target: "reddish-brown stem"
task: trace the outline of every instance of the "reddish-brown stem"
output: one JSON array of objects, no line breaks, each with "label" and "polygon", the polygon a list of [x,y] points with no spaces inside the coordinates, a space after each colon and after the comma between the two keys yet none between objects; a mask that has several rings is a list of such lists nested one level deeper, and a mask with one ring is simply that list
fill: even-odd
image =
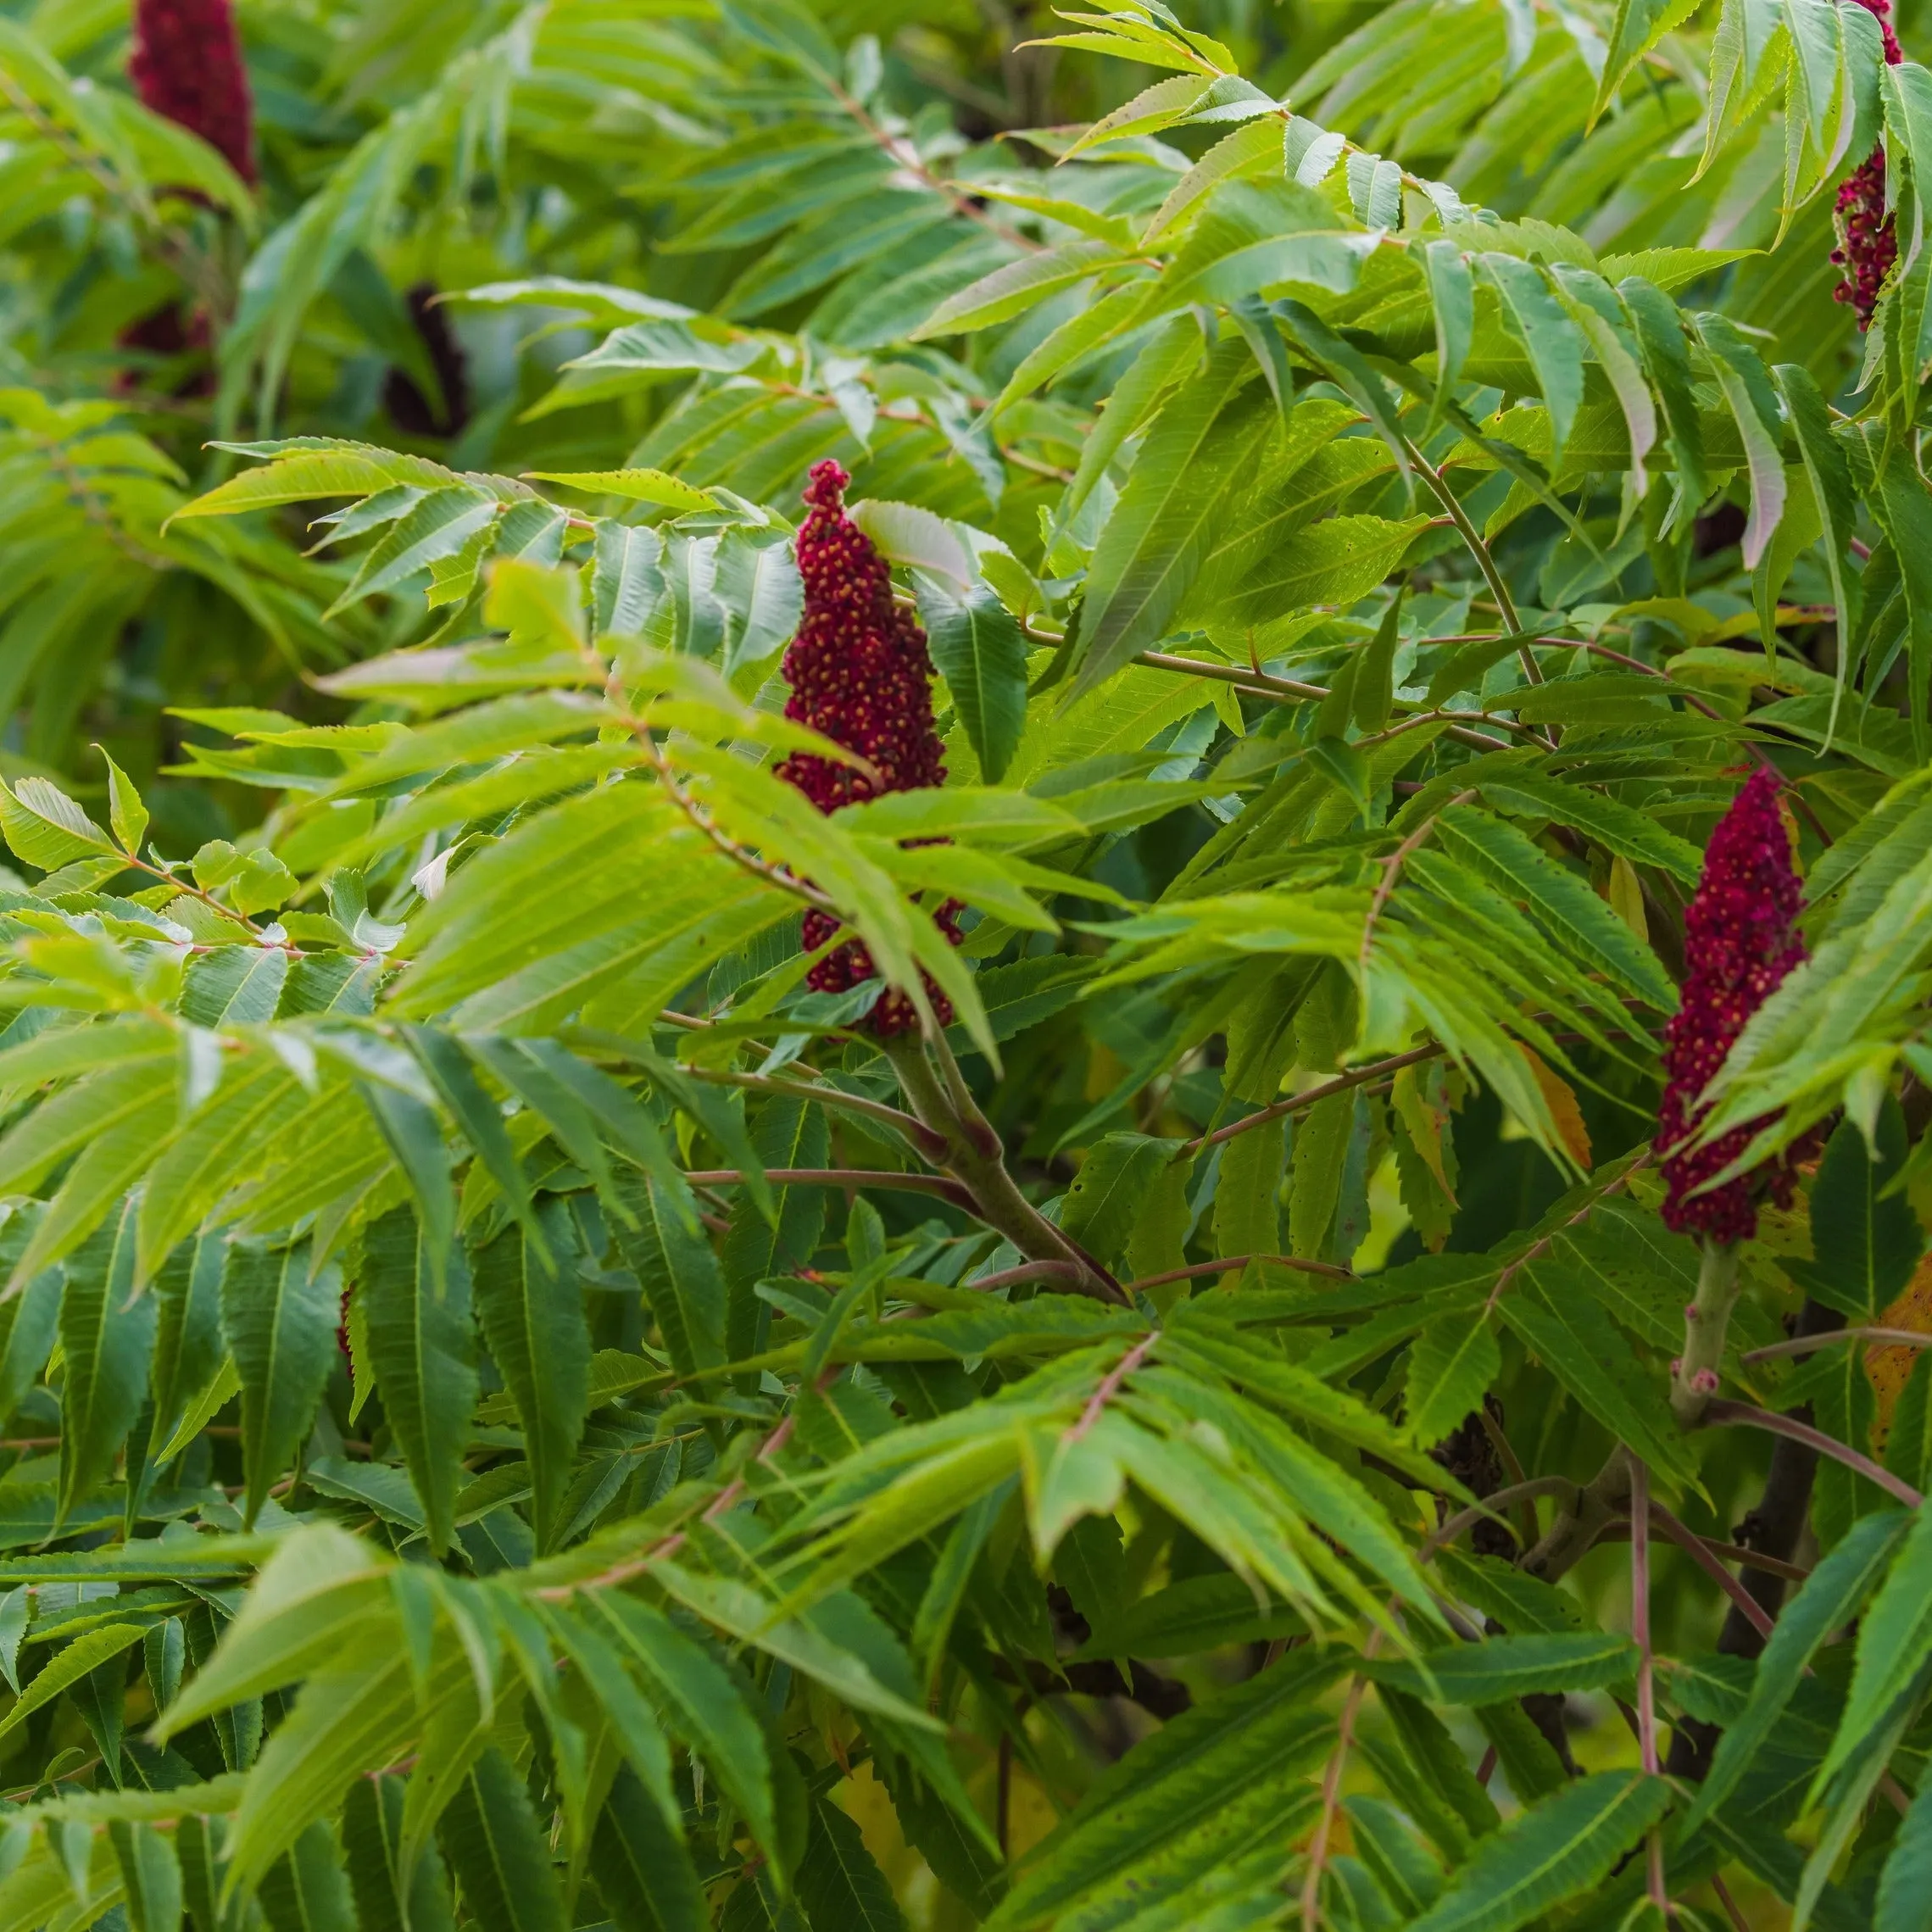
[{"label": "reddish-brown stem", "polygon": [[1742,1545],[1709,1538],[1699,1538],[1702,1546],[1723,1562],[1730,1562],[1801,1584],[1810,1578],[1811,1569]]},{"label": "reddish-brown stem", "polygon": [[[1735,1543],[1698,1536],[1686,1528],[1685,1534],[1694,1536],[1698,1547],[1721,1563],[1734,1563],[1744,1568],[1756,1570],[1791,1582],[1804,1583],[1812,1573],[1807,1568]],[[1613,1542],[1629,1538],[1628,1523],[1606,1528],[1598,1537],[1598,1542]],[[1658,1517],[1659,1506],[1652,1501],[1653,1526],[1671,1534]]]},{"label": "reddish-brown stem", "polygon": [[1569,1478],[1545,1475],[1495,1490],[1482,1502],[1450,1516],[1425,1539],[1417,1554],[1424,1562],[1478,1523],[1487,1520],[1507,1523],[1501,1512],[1506,1505],[1545,1495],[1561,1495],[1574,1500],[1579,1486]]},{"label": "reddish-brown stem", "polygon": [[[251,918],[221,903],[211,894],[190,879],[186,880],[160,866],[153,864],[134,855],[124,855],[126,865],[167,884],[179,893],[203,903],[221,916],[238,924],[259,938],[263,929]],[[289,945],[281,949],[293,955],[299,949]]]},{"label": "reddish-brown stem", "polygon": [[1637,1683],[1640,1745],[1645,1772],[1654,1776],[1661,1770],[1657,1751],[1650,1598],[1650,1517],[1647,1465],[1633,1456],[1631,1460],[1631,1489],[1632,1501],[1630,1575],[1632,1634],[1640,1652]]},{"label": "reddish-brown stem", "polygon": [[[1631,1604],[1632,1633],[1640,1651],[1637,1686],[1638,1738],[1643,1770],[1651,1777],[1661,1772],[1655,1698],[1655,1671],[1651,1614],[1650,1504],[1647,1467],[1640,1458],[1631,1457]],[[1654,1826],[1647,1835],[1647,1890],[1651,1901],[1668,1924],[1670,1911],[1661,1835]]]},{"label": "reddish-brown stem", "polygon": [[1012,1739],[1011,1730],[1002,1729],[998,1747],[996,1823],[999,1849],[1003,1860],[1010,1857],[1010,1818],[1012,1763]]},{"label": "reddish-brown stem", "polygon": [[[678,777],[666,753],[654,736],[649,720],[628,717],[621,721],[627,725],[656,772],[660,782],[689,823],[721,852],[743,870],[826,914],[836,916],[838,910],[832,901],[815,887],[750,851],[721,827]],[[863,766],[865,761],[854,757],[849,762]]]},{"label": "reddish-brown stem", "polygon": [[1719,1875],[1713,1873],[1709,1881],[1713,1892],[1727,1915],[1735,1932],[1751,1932],[1751,1928]]},{"label": "reddish-brown stem", "polygon": [[[1324,1773],[1320,1816],[1308,1855],[1308,1865],[1300,1896],[1300,1916],[1304,1932],[1315,1932],[1320,1923],[1320,1888],[1338,1805],[1342,1778],[1353,1741],[1355,1726],[1368,1680],[1358,1674],[1351,1681],[1339,1718],[1338,1740]],[[1373,1656],[1383,1633],[1378,1629],[1372,1633],[1364,1648],[1364,1657]]]},{"label": "reddish-brown stem", "polygon": [[1555,1233],[1538,1241],[1501,1272],[1489,1297],[1487,1306],[1492,1311],[1515,1277],[1524,1268],[1545,1256],[1558,1237],[1587,1219],[1597,1205],[1627,1186],[1631,1177],[1648,1163],[1651,1156],[1647,1148],[1634,1159],[1628,1168],[1582,1207]]},{"label": "reddish-brown stem", "polygon": [[[1686,1551],[1718,1584],[1761,1634],[1768,1638],[1774,1627],[1773,1619],[1742,1584],[1724,1569],[1717,1551],[1654,1499],[1649,1505],[1649,1523]],[[1634,1499],[1632,1526],[1633,1543],[1635,1539],[1635,1502]]]},{"label": "reddish-brown stem", "polygon": [[1817,1334],[1797,1337],[1748,1351],[1740,1357],[1740,1361],[1747,1364],[1775,1358],[1800,1356],[1844,1341],[1864,1342],[1879,1345],[1918,1348],[1932,1347],[1932,1334],[1885,1327],[1852,1327]]},{"label": "reddish-brown stem", "polygon": [[1063,1439],[1069,1444],[1080,1440],[1095,1425],[1106,1406],[1127,1378],[1139,1368],[1150,1350],[1160,1339],[1161,1330],[1155,1329],[1139,1341],[1103,1378],[1084,1407],[1079,1417],[1066,1432]]},{"label": "reddish-brown stem", "polygon": [[1030,1261],[987,1276],[969,1279],[962,1285],[977,1290],[991,1291],[1026,1283],[1044,1280],[1078,1280],[1081,1272],[1076,1264],[1064,1261],[1044,1260]]},{"label": "reddish-brown stem", "polygon": [[[540,1589],[534,1594],[542,1601],[565,1602],[580,1591],[618,1587],[644,1573],[654,1562],[675,1554],[688,1539],[688,1531],[681,1528],[660,1539],[634,1557],[615,1564],[592,1578]],[[766,1436],[752,1460],[765,1464],[787,1445],[796,1426],[796,1401]],[[704,1509],[700,1520],[707,1523],[717,1521],[741,1499],[748,1484],[742,1473],[728,1482]],[[827,1368],[815,1386],[821,1394],[840,1372],[841,1364]]]},{"label": "reddish-brown stem", "polygon": [[[864,1187],[923,1193],[940,1198],[971,1213],[974,1205],[969,1191],[960,1183],[944,1177],[886,1171],[831,1168],[771,1168],[764,1171],[767,1180],[787,1185],[818,1185],[844,1189]],[[727,1186],[743,1183],[746,1178],[740,1169],[688,1171],[685,1178],[693,1185]]]},{"label": "reddish-brown stem", "polygon": [[1365,969],[1369,963],[1376,927],[1398,882],[1402,869],[1408,858],[1427,841],[1444,812],[1474,799],[1478,793],[1473,788],[1461,791],[1437,812],[1428,816],[1381,861],[1382,875],[1374,890],[1365,922],[1357,963]]},{"label": "reddish-brown stem", "polygon": [[1224,1257],[1213,1261],[1198,1263],[1126,1283],[1129,1291],[1150,1289],[1203,1276],[1238,1272],[1251,1263],[1261,1263],[1343,1280],[1355,1279],[1350,1271],[1338,1265],[1275,1254],[1255,1254]]},{"label": "reddish-brown stem", "polygon": [[1185,1144],[1176,1158],[1189,1158],[1204,1150],[1313,1105],[1322,1100],[1443,1054],[1444,1048],[1434,1043],[1351,1071],[1233,1122],[1228,1127]]},{"label": "reddish-brown stem", "polygon": [[701,1067],[680,1062],[679,1071],[701,1082],[809,1100],[828,1107],[860,1114],[877,1121],[905,1137],[927,1159],[936,1158],[944,1152],[944,1141],[908,1113],[885,1104],[821,1083],[789,1082],[736,1071]]},{"label": "reddish-brown stem", "polygon": [[1845,1465],[1911,1508],[1918,1508],[1924,1500],[1920,1492],[1868,1457],[1816,1428],[1791,1418],[1746,1404],[1727,1400],[1713,1400],[1707,1406],[1702,1419],[1705,1426],[1751,1426],[1784,1436]]}]

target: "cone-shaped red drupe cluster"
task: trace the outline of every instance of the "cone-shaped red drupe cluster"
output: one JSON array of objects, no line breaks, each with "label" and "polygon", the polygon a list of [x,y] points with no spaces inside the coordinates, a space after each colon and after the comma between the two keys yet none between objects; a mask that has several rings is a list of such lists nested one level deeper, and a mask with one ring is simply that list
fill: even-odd
[{"label": "cone-shaped red drupe cluster", "polygon": [[[805,590],[805,615],[782,667],[792,689],[785,714],[866,759],[879,775],[877,784],[861,771],[808,754],[794,754],[777,769],[825,813],[883,793],[930,788],[944,782],[943,746],[934,729],[931,693],[933,671],[924,632],[893,600],[888,566],[867,537],[844,514],[843,493],[850,476],[833,460],[816,465],[804,498],[810,510],[797,537],[796,553]],[[855,939],[834,950],[812,967],[807,982],[816,991],[842,992],[875,977],[875,966],[864,944]],[[889,988],[871,1011],[871,1027],[881,1037],[903,1033],[917,1025],[916,1010],[902,992]],[[802,941],[809,952],[827,943],[838,922],[816,910],[805,916]],[[935,920],[953,944],[958,944],[957,905],[948,904]],[[949,1005],[929,983],[927,990],[943,1023],[951,1018]]]},{"label": "cone-shaped red drupe cluster", "polygon": [[256,181],[252,98],[230,0],[136,0],[131,73],[142,102],[149,109],[193,132],[220,152],[244,181]]},{"label": "cone-shaped red drupe cluster", "polygon": [[1834,292],[1835,300],[1852,305],[1861,330],[1868,329],[1885,279],[1896,259],[1897,246],[1894,221],[1885,209],[1885,165],[1882,149],[1878,149],[1841,184],[1835,201],[1835,216],[1841,242],[1829,258],[1846,272]]},{"label": "cone-shaped red drupe cluster", "polygon": [[1684,1145],[1706,1112],[1699,1101],[1752,1015],[1807,955],[1795,927],[1802,894],[1778,799],[1780,780],[1766,767],[1753,774],[1714,832],[1707,852],[1701,878],[1686,915],[1686,972],[1679,1009],[1667,1028],[1666,1083],[1656,1142],[1668,1190],[1662,1217],[1673,1230],[1701,1233],[1725,1244],[1748,1239],[1756,1233],[1758,1200],[1768,1191],[1779,1205],[1788,1205],[1795,1178],[1786,1160],[1779,1159],[1701,1194],[1694,1191],[1742,1154],[1762,1122],[1747,1123],[1706,1144]]},{"label": "cone-shaped red drupe cluster", "polygon": [[[1846,271],[1834,293],[1836,300],[1853,307],[1861,330],[1868,329],[1884,282],[1898,255],[1894,221],[1885,209],[1886,166],[1883,146],[1875,148],[1841,185],[1834,207],[1840,243],[1829,259]],[[1898,64],[1904,56],[1891,25],[1890,0],[1857,0],[1879,21],[1886,64]]]},{"label": "cone-shaped red drupe cluster", "polygon": [[843,493],[850,478],[834,460],[816,465],[804,498],[811,510],[797,536],[796,554],[805,589],[805,615],[782,663],[792,691],[785,713],[860,755],[879,771],[878,786],[855,768],[804,754],[794,754],[779,770],[825,812],[883,793],[935,787],[944,782],[943,747],[933,729],[931,690],[933,670],[924,633],[912,617],[893,603],[888,567],[869,539],[844,513]]}]

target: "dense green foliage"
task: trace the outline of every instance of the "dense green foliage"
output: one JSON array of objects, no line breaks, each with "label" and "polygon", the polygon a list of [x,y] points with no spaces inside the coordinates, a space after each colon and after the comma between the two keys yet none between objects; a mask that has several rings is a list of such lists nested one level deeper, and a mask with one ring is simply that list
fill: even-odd
[{"label": "dense green foliage", "polygon": [[[1932,77],[1850,0],[1446,0],[1025,14],[917,0],[243,0],[259,183],[129,91],[127,0],[0,5],[0,1932],[447,1932],[1129,1929],[1932,1926],[1932,1372],[1880,1330],[1932,1328],[1916,1279],[1932,1208],[1932,502],[1919,454],[1932,333]],[[1668,1231],[1652,1135],[1705,844],[1753,765],[1778,770],[1812,958],[1777,989],[1703,1098],[1801,1181],[1735,1256]],[[775,765],[822,742],[784,716],[802,487],[827,458],[930,639],[949,782],[819,815]],[[1838,184],[1882,142],[1899,259],[1862,334],[1830,260]],[[811,990],[802,911],[841,919],[923,1024],[882,1041],[867,1016],[883,985]]]}]

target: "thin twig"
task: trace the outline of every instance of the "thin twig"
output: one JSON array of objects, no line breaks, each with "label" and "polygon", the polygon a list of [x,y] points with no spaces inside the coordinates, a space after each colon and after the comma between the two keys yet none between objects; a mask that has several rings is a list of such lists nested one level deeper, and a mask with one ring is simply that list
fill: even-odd
[{"label": "thin twig", "polygon": [[[1319,702],[1331,694],[1328,688],[1283,678],[1256,669],[1228,666],[1170,654],[1150,651],[1139,654],[1133,661],[1152,668],[1211,679],[1251,696],[1278,704]],[[1385,729],[1356,740],[1357,749],[1372,749],[1420,726],[1446,721],[1449,734],[1487,749],[1507,749],[1506,742],[1470,727],[1481,724],[1532,738],[1546,750],[1547,742],[1534,727],[1490,714],[1420,706]]]},{"label": "thin twig", "polygon": [[944,1139],[910,1115],[889,1105],[822,1083],[788,1082],[762,1075],[730,1070],[707,1068],[680,1061],[678,1069],[688,1077],[702,1082],[811,1101],[873,1118],[905,1137],[929,1158],[936,1158],[945,1151]]},{"label": "thin twig", "polygon": [[1376,926],[1394,891],[1406,860],[1427,841],[1443,814],[1476,798],[1476,790],[1469,788],[1456,794],[1438,811],[1430,815],[1380,862],[1383,873],[1374,890],[1365,921],[1357,964],[1366,970],[1370,961]]},{"label": "thin twig", "polygon": [[[1446,728],[1445,736],[1482,750],[1501,750],[1510,749],[1506,740],[1497,738],[1488,733],[1476,731],[1465,726],[1451,723]],[[1499,724],[1507,721],[1496,720]],[[1512,729],[1523,727],[1511,726]]]},{"label": "thin twig", "polygon": [[[143,859],[137,855],[123,853],[119,855],[128,868],[141,871],[166,884],[183,896],[192,898],[207,905],[223,918],[238,924],[259,938],[263,929],[250,917],[221,903],[215,896],[190,878],[185,879],[162,865]],[[278,949],[295,957],[301,956],[299,949],[289,944]]]},{"label": "thin twig", "polygon": [[[1538,638],[1537,643],[1583,649],[1647,676],[1665,681],[1691,708],[1713,721],[1728,724],[1734,723],[1701,695],[1670,676],[1668,671],[1595,641]],[[1824,844],[1829,845],[1834,842],[1803,793],[1793,786],[1790,792],[1795,805]],[[1777,771],[1774,762],[1753,740],[1742,739],[1743,749],[1761,768]]]},{"label": "thin twig", "polygon": [[[1371,749],[1418,726],[1448,720],[1451,732],[1466,732],[1467,724],[1478,723],[1530,739],[1541,750],[1551,749],[1537,727],[1490,711],[1464,711],[1435,707],[1415,713],[1378,732],[1356,740],[1357,749]],[[1473,734],[1501,749],[1507,749],[1506,741],[1492,738],[1488,732]]]},{"label": "thin twig", "polygon": [[1729,1919],[1734,1932],[1751,1932],[1751,1928],[1719,1875],[1712,1873],[1708,1881],[1713,1892]]},{"label": "thin twig", "polygon": [[[1359,1673],[1353,1678],[1339,1720],[1337,1743],[1324,1772],[1320,1817],[1308,1853],[1309,1862],[1300,1896],[1300,1916],[1304,1932],[1316,1932],[1320,1922],[1320,1888],[1338,1805],[1341,1782],[1353,1741],[1355,1726],[1369,1679]],[[1378,1629],[1372,1632],[1362,1652],[1365,1660],[1375,1655],[1383,1633]]]},{"label": "thin twig", "polygon": [[1932,1347],[1932,1334],[1885,1327],[1853,1327],[1821,1333],[1796,1337],[1746,1352],[1739,1358],[1741,1363],[1748,1364],[1774,1358],[1801,1356],[1842,1341],[1868,1342],[1879,1345],[1917,1348]]},{"label": "thin twig", "polygon": [[[832,1168],[773,1168],[763,1170],[766,1179],[785,1185],[814,1185],[848,1189],[868,1187],[928,1194],[971,1212],[974,1211],[972,1195],[963,1183],[945,1177],[887,1171]],[[741,1169],[688,1170],[684,1177],[693,1185],[727,1186],[743,1183],[748,1178]]]},{"label": "thin twig", "polygon": [[1743,1545],[1710,1538],[1699,1538],[1702,1545],[1722,1561],[1801,1584],[1810,1578],[1812,1569]]},{"label": "thin twig", "polygon": [[628,718],[621,721],[629,727],[654,768],[661,785],[690,823],[719,850],[743,869],[828,916],[838,916],[836,904],[816,888],[742,845],[719,825],[677,777],[662,746],[656,741],[648,720]]},{"label": "thin twig", "polygon": [[1441,1055],[1445,1050],[1439,1044],[1432,1044],[1350,1072],[1247,1116],[1223,1128],[1186,1143],[1175,1158],[1191,1158],[1202,1151],[1359,1086]]},{"label": "thin twig", "polygon": [[[1762,1635],[1768,1638],[1775,1626],[1772,1617],[1744,1586],[1724,1569],[1715,1549],[1655,1500],[1649,1504],[1649,1523],[1686,1551],[1719,1585]],[[1636,1540],[1636,1511],[1640,1505],[1633,1494],[1632,1542]]]},{"label": "thin twig", "polygon": [[[1722,1563],[1730,1563],[1778,1578],[1781,1580],[1802,1584],[1812,1574],[1810,1569],[1740,1544],[1696,1535],[1699,1546]],[[1614,1542],[1628,1536],[1628,1523],[1620,1528],[1612,1525],[1598,1537],[1598,1542]],[[1660,1506],[1652,1501],[1653,1520]],[[1686,1534],[1696,1534],[1686,1529]]]},{"label": "thin twig", "polygon": [[1478,1504],[1450,1516],[1424,1539],[1418,1551],[1418,1559],[1427,1562],[1436,1552],[1481,1521],[1495,1521],[1509,1527],[1501,1511],[1509,1504],[1546,1495],[1562,1495],[1573,1499],[1579,1487],[1573,1479],[1556,1475],[1535,1478],[1495,1491]]},{"label": "thin twig", "polygon": [[[1642,1767],[1647,1776],[1661,1774],[1655,1697],[1655,1670],[1651,1617],[1650,1503],[1647,1467],[1640,1458],[1631,1457],[1632,1485],[1631,1593],[1632,1633],[1640,1651],[1637,1686],[1638,1734]],[[1660,1833],[1654,1825],[1647,1834],[1647,1890],[1652,1903],[1668,1924],[1671,1913]]]},{"label": "thin twig", "polygon": [[[1485,1400],[1476,1411],[1484,1433],[1501,1464],[1508,1485],[1519,1485],[1528,1480],[1526,1472],[1495,1414]],[[1528,1549],[1535,1540],[1538,1527],[1533,1505],[1526,1501],[1520,1506],[1517,1531],[1522,1547]]]},{"label": "thin twig", "polygon": [[1071,1445],[1083,1439],[1099,1420],[1106,1406],[1130,1375],[1139,1368],[1147,1355],[1161,1338],[1161,1331],[1155,1328],[1137,1343],[1103,1378],[1075,1423],[1066,1431],[1062,1440]]},{"label": "thin twig", "polygon": [[1278,695],[1300,701],[1321,701],[1331,694],[1328,688],[1288,679],[1256,670],[1221,665],[1206,661],[1157,651],[1139,653],[1135,661],[1148,667],[1195,676],[1245,687],[1257,695]]},{"label": "thin twig", "polygon": [[1634,1455],[1631,1459],[1632,1507],[1630,1573],[1632,1634],[1640,1651],[1637,1680],[1640,1745],[1645,1773],[1656,1776],[1661,1768],[1656,1736],[1650,1598],[1650,1518],[1647,1466]]},{"label": "thin twig", "polygon": [[998,1750],[996,1818],[998,1846],[1003,1862],[1010,1857],[1010,1817],[1012,1766],[1012,1733],[1002,1728]]},{"label": "thin twig", "polygon": [[4,1801],[11,1802],[25,1801],[47,1786],[73,1780],[99,1767],[103,1760],[97,1756],[50,1779],[44,1779],[31,1785],[4,1795]]},{"label": "thin twig", "polygon": [[1252,1263],[1261,1263],[1348,1281],[1356,1278],[1350,1271],[1338,1265],[1281,1255],[1263,1253],[1229,1256],[1192,1265],[1123,1284],[1131,1291],[1152,1289],[1183,1280],[1209,1275],[1237,1272]]},{"label": "thin twig", "polygon": [[842,107],[897,167],[946,200],[957,214],[981,225],[1012,245],[1035,254],[1046,250],[1048,244],[1028,236],[988,214],[963,187],[933,171],[909,140],[879,125],[860,103],[837,80],[826,75],[824,82]]},{"label": "thin twig", "polygon": [[1702,1417],[1705,1426],[1752,1426],[1787,1437],[1845,1465],[1911,1508],[1918,1508],[1924,1500],[1920,1492],[1868,1457],[1816,1428],[1790,1417],[1740,1402],[1721,1399],[1710,1401]]},{"label": "thin twig", "polygon": [[1478,1407],[1476,1412],[1485,1435],[1495,1451],[1511,1485],[1519,1485],[1528,1480],[1526,1472],[1496,1417],[1486,1404]]},{"label": "thin twig", "polygon": [[[634,1557],[625,1560],[590,1578],[539,1589],[534,1593],[541,1601],[565,1602],[580,1591],[619,1587],[646,1573],[654,1562],[675,1554],[688,1541],[688,1531],[681,1528],[660,1539]],[[752,1459],[754,1464],[766,1464],[787,1445],[797,1424],[796,1397],[793,1405],[767,1435]],[[715,1522],[734,1506],[747,1488],[747,1477],[742,1472],[723,1487],[704,1510],[699,1520],[706,1524]],[[814,1387],[821,1395],[844,1365],[828,1366]]]},{"label": "thin twig", "polygon": [[[1647,1535],[1640,1532],[1633,1540],[1633,1615],[1640,1646],[1639,1701],[1636,1720],[1642,1766],[1648,1775],[1657,1776],[1662,1769],[1657,1743],[1654,1687],[1654,1667],[1650,1629]],[[1651,1903],[1667,1925],[1672,1915],[1665,1870],[1662,1839],[1655,1824],[1646,1833],[1646,1890]],[[1640,1473],[1637,1481],[1640,1492],[1644,1489],[1645,1478]],[[1645,1522],[1645,1514],[1640,1511],[1638,1523]]]},{"label": "thin twig", "polygon": [[972,1289],[988,1292],[1014,1285],[1041,1280],[1078,1280],[1082,1271],[1073,1262],[1047,1260],[1028,1261],[990,1275],[969,1279],[961,1285]]},{"label": "thin twig", "polygon": [[1651,1155],[1646,1148],[1626,1170],[1551,1234],[1533,1244],[1525,1252],[1501,1271],[1487,1301],[1487,1309],[1493,1311],[1506,1290],[1519,1272],[1547,1254],[1556,1239],[1588,1218],[1603,1200],[1607,1200],[1627,1186],[1630,1178],[1649,1163]]},{"label": "thin twig", "polygon": [[[1412,442],[1406,437],[1402,440],[1411,460],[1461,533],[1496,600],[1499,615],[1508,633],[1519,633],[1522,626],[1512,593],[1487,545],[1453,491]],[[1518,644],[1519,656],[1528,681],[1535,685],[1545,682],[1528,643]]]},{"label": "thin twig", "polygon": [[1076,480],[1077,472],[1036,459],[1008,444],[999,443],[999,452],[1004,460],[1015,467],[1066,484],[1071,484]]}]

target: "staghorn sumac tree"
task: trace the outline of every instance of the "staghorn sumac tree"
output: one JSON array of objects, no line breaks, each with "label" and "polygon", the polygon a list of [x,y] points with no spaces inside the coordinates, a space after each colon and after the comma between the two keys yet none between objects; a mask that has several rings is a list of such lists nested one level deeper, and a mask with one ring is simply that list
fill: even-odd
[{"label": "staghorn sumac tree", "polygon": [[0,7],[3,285],[0,965],[0,1932],[442,1932],[1304,1928],[1924,1927],[1929,1922],[1932,1216],[1932,509],[1923,462],[1932,96],[1916,16],[1839,0],[1530,7],[1514,0],[1070,11],[757,0],[50,0]]}]

